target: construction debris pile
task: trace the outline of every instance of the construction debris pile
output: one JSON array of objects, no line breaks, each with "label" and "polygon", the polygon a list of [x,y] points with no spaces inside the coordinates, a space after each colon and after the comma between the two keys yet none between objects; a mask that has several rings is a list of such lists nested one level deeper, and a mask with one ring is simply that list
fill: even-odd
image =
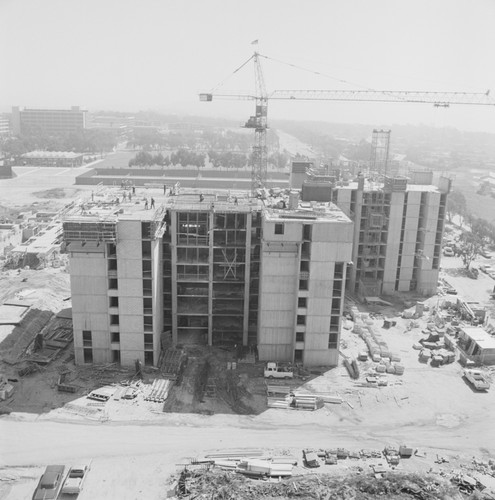
[{"label": "construction debris pile", "polygon": [[256,500],[264,498],[285,499],[291,498],[336,500],[347,499],[361,500],[380,499],[422,499],[447,498],[451,500],[459,500],[463,497],[456,486],[443,478],[432,474],[424,475],[395,472],[388,472],[381,477],[376,477],[372,474],[332,475],[328,474],[292,476],[290,479],[278,482],[252,480],[244,475],[211,468],[193,470],[185,468],[178,476],[176,494],[178,498],[213,500]]},{"label": "construction debris pile", "polygon": [[[400,375],[404,374],[404,366],[400,364],[401,358],[397,354],[393,354],[390,350],[380,334],[372,327],[373,323],[368,314],[362,313],[355,306],[350,309],[351,316],[354,322],[353,332],[359,334],[366,344],[372,361],[376,363],[375,369],[377,373],[384,373]],[[357,363],[354,365],[351,363],[352,370],[348,369],[354,379],[359,377],[359,372],[356,373]],[[385,322],[384,324],[388,327],[391,325]]]}]

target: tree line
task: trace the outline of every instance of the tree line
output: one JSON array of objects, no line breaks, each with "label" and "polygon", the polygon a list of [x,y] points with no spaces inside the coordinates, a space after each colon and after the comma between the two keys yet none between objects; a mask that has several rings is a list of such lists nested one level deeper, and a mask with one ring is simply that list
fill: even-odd
[{"label": "tree line", "polygon": [[456,252],[462,259],[464,265],[468,270],[471,264],[487,245],[495,245],[495,223],[475,216],[468,212],[466,197],[459,191],[455,190],[449,194],[447,204],[447,215],[448,221],[452,223],[455,216],[459,217],[461,228],[464,224],[466,228],[461,235],[455,249]]}]

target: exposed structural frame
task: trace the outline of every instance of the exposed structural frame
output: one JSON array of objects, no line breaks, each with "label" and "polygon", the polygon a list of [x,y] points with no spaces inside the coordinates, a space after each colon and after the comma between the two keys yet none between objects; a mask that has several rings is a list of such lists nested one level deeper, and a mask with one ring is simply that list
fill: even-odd
[{"label": "exposed structural frame", "polygon": [[372,135],[372,142],[369,168],[370,172],[377,173],[380,175],[387,175],[389,156],[390,138],[391,130],[380,130],[374,129]]}]

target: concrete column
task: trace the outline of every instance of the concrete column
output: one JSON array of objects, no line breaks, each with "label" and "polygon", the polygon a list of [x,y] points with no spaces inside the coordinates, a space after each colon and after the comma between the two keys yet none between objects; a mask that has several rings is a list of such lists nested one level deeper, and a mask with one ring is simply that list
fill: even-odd
[{"label": "concrete column", "polygon": [[245,260],[245,277],[244,298],[243,333],[243,345],[247,347],[248,341],[249,313],[250,283],[250,263],[251,239],[252,217],[251,213],[247,213],[249,214],[245,214],[246,220],[246,225]]},{"label": "concrete column", "polygon": [[214,219],[215,215],[214,213],[214,209],[212,209],[209,214],[208,240],[209,246],[209,273],[208,296],[208,345],[212,346],[213,331],[212,327],[213,319],[213,259],[214,252],[213,248],[214,234]]},{"label": "concrete column", "polygon": [[177,319],[177,223],[178,211],[170,211],[171,219],[171,226],[170,230],[171,236],[170,246],[171,250],[171,276],[172,284],[171,288],[172,310],[172,340],[174,347],[178,342]]}]

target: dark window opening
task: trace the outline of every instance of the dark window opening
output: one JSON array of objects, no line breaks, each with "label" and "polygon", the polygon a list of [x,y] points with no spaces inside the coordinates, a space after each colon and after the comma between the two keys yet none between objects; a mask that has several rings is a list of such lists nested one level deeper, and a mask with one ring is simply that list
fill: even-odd
[{"label": "dark window opening", "polygon": [[303,350],[297,349],[294,352],[294,362],[297,363],[302,363],[303,361]]},{"label": "dark window opening", "polygon": [[338,334],[336,333],[330,333],[329,336],[328,348],[331,349],[337,349],[338,345]]},{"label": "dark window opening", "polygon": [[154,353],[151,351],[146,351],[144,354],[145,367],[146,366],[153,366],[154,362]]},{"label": "dark window opening", "polygon": [[151,241],[142,241],[142,254],[144,258],[150,258],[151,256]]},{"label": "dark window opening", "polygon": [[117,315],[110,315],[110,325],[119,325],[119,316]]},{"label": "dark window opening", "polygon": [[120,350],[112,350],[112,363],[116,363],[120,364]]},{"label": "dark window opening", "polygon": [[91,347],[92,345],[92,332],[87,330],[83,330],[82,332],[83,344],[84,347]]},{"label": "dark window opening", "polygon": [[120,333],[118,332],[111,332],[111,341],[112,343],[116,343],[120,342]]},{"label": "dark window opening", "polygon": [[113,290],[118,289],[118,280],[114,278],[110,279],[109,280],[109,289]]},{"label": "dark window opening", "polygon": [[152,350],[153,350],[153,334],[145,333],[144,336],[144,347],[145,351]]},{"label": "dark window opening", "polygon": [[298,307],[301,308],[306,308],[307,306],[307,298],[303,297],[299,297],[301,298],[298,298]]},{"label": "dark window opening", "polygon": [[297,315],[297,325],[305,325],[306,323],[306,316],[301,315]]},{"label": "dark window opening", "polygon": [[284,224],[282,223],[276,223],[275,225],[275,229],[274,233],[277,235],[283,235],[284,233]]},{"label": "dark window opening", "polygon": [[117,297],[110,297],[109,299],[109,303],[110,307],[118,307],[119,305],[119,298]]},{"label": "dark window opening", "polygon": [[296,332],[296,342],[304,342],[304,338],[305,336],[304,332]]},{"label": "dark window opening", "polygon": [[89,364],[93,363],[93,352],[91,348],[87,349],[83,349],[84,362],[85,364]]}]

